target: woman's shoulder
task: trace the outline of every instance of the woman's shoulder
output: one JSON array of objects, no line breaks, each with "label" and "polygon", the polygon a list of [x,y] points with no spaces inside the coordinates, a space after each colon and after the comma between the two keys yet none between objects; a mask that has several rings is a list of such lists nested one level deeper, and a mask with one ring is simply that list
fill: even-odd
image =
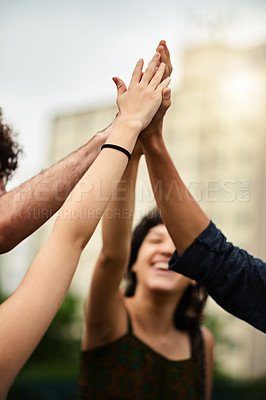
[{"label": "woman's shoulder", "polygon": [[213,349],[215,341],[213,334],[211,332],[206,326],[202,325],[200,328],[201,333],[205,344],[205,347],[212,347]]}]

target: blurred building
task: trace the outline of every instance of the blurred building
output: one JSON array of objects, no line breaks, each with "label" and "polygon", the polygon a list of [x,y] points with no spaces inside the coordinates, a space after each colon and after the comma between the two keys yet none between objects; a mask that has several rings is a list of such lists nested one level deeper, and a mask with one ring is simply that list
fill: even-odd
[{"label": "blurred building", "polygon": [[[266,115],[265,111],[266,83],[266,45],[244,51],[234,50],[220,46],[213,46],[189,49],[184,53],[183,64],[183,75],[179,88],[173,91],[172,106],[167,115],[164,128],[165,141],[177,167],[189,188],[206,212],[233,243],[266,260],[266,213],[265,209],[266,199]],[[210,300],[209,313],[218,317],[223,321],[223,334],[230,339],[230,350],[225,351],[222,344],[217,347],[217,357],[228,372],[241,377],[254,377],[266,372],[266,336],[225,312]],[[51,148],[51,162],[55,162],[82,144],[112,121],[116,113],[116,105],[107,105],[60,115],[54,119]],[[95,260],[100,249],[100,232],[98,228],[81,259],[79,268],[72,284],[72,290],[84,296],[87,289]],[[155,204],[144,161],[142,159],[137,190],[135,223]],[[36,235],[42,243],[50,228],[49,224]],[[248,304],[248,297],[242,300]]]},{"label": "blurred building", "polygon": [[[265,260],[266,256],[265,206],[266,202],[265,189],[266,178],[265,171],[266,139],[265,96],[266,76],[266,45],[245,51],[236,51],[219,46],[193,49],[187,51],[184,56],[182,87],[174,93],[174,102],[166,128],[169,141],[169,147],[179,169],[185,177],[188,185],[207,213],[226,234],[230,241]],[[233,372],[237,371],[240,376],[251,377],[266,371],[266,336],[249,327],[236,319],[227,317],[228,321],[225,331],[233,341],[230,356],[221,350],[218,354],[225,367]],[[243,298],[243,302],[248,304],[249,298]],[[256,296],[255,292],[249,295]],[[212,307],[213,312],[217,311]]]}]

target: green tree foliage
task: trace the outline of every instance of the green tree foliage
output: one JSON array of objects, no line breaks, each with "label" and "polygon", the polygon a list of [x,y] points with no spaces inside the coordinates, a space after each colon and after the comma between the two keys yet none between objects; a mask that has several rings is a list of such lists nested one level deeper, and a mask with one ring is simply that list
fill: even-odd
[{"label": "green tree foliage", "polygon": [[64,358],[64,359],[76,356],[79,351],[82,323],[79,314],[80,304],[80,300],[70,292],[69,292],[66,297],[54,319],[35,351],[31,358],[33,361],[37,361]]}]

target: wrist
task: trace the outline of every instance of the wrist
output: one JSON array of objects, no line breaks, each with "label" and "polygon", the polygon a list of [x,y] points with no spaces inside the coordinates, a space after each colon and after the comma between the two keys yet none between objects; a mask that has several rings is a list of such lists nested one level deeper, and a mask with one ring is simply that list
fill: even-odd
[{"label": "wrist", "polygon": [[95,134],[96,140],[97,138],[100,144],[104,144],[107,140],[111,132],[111,131],[108,130],[110,129],[105,129],[105,130],[97,132],[96,136]]},{"label": "wrist", "polygon": [[148,126],[145,130],[143,130],[139,136],[139,139],[142,144],[143,145],[151,143],[149,142],[157,141],[163,138],[163,125],[162,120],[160,124],[153,124],[152,126]]},{"label": "wrist", "polygon": [[140,121],[131,119],[130,117],[124,116],[120,114],[117,118],[116,122],[120,129],[120,126],[123,130],[124,128],[125,135],[127,131],[130,135],[131,134],[138,136],[141,131],[142,127],[142,125]]},{"label": "wrist", "polygon": [[150,142],[152,140],[159,140],[157,139],[163,136],[163,121],[161,118],[158,122],[154,121],[145,129],[143,130],[139,136],[139,139],[142,144],[143,145]]},{"label": "wrist", "polygon": [[132,162],[137,163],[139,163],[140,159],[143,154],[144,153],[139,154],[135,154],[135,153],[133,150],[131,157],[131,164]]},{"label": "wrist", "polygon": [[155,153],[159,152],[160,153],[161,151],[165,146],[164,140],[162,135],[155,135],[154,133],[148,137],[144,136],[142,141],[141,136],[140,134],[140,139],[142,147],[144,153],[148,152],[151,153],[151,152]]},{"label": "wrist", "polygon": [[105,144],[110,144],[117,145],[124,148],[131,154],[133,151],[140,129],[139,124],[135,124],[130,120],[126,118],[122,117],[117,117],[115,124],[110,135],[107,139]]},{"label": "wrist", "polygon": [[149,125],[147,128],[142,131],[140,137],[142,141],[147,140],[153,136],[159,137],[157,136],[162,136],[163,128],[163,123],[161,120],[160,123],[156,124]]}]

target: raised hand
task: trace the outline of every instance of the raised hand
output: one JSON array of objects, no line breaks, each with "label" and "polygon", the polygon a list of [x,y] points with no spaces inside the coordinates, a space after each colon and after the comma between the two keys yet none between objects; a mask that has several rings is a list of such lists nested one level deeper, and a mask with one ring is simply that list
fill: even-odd
[{"label": "raised hand", "polygon": [[162,94],[165,88],[166,89],[170,82],[170,76],[161,82],[165,69],[165,64],[160,62],[158,69],[157,68],[160,58],[160,53],[156,53],[144,73],[142,73],[143,63],[142,59],[139,60],[133,72],[129,86],[127,91],[123,81],[116,77],[113,79],[117,87],[117,102],[119,110],[119,118],[129,120],[132,125],[137,126],[140,131],[146,128],[151,121],[154,115],[160,106],[162,101]]},{"label": "raised hand", "polygon": [[[162,135],[162,124],[164,116],[171,104],[171,89],[167,87],[163,91],[162,103],[161,104],[153,119],[152,120],[145,130],[142,131],[139,137],[140,142],[144,145],[145,143],[149,141],[150,137],[155,137],[156,134]],[[161,62],[165,63],[165,68],[162,80],[165,79],[171,75],[173,69],[170,58],[170,53],[164,40],[161,40],[156,50],[161,56]]]},{"label": "raised hand", "polygon": [[164,79],[170,76],[173,70],[170,57],[170,53],[165,40],[161,40],[156,50],[156,52],[159,52],[161,56],[161,57],[160,61],[166,64],[164,74],[162,79]]}]

